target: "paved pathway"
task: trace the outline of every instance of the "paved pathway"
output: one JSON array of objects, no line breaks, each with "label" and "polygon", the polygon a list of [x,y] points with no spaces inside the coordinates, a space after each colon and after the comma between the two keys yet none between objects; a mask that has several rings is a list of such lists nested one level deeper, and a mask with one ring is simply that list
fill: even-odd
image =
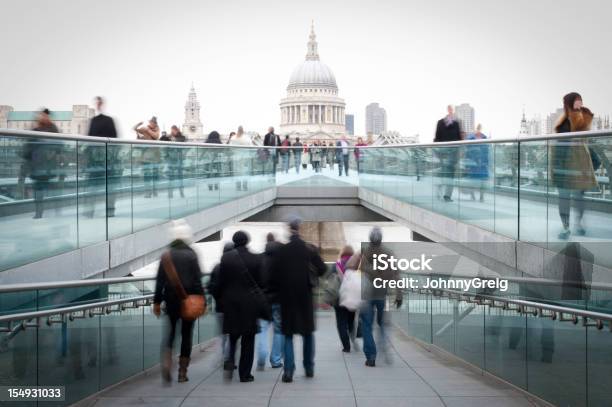
[{"label": "paved pathway", "polygon": [[240,383],[236,377],[230,382],[224,381],[218,362],[219,358],[215,348],[211,347],[194,354],[194,361],[189,372],[190,381],[182,384],[175,383],[170,387],[162,387],[158,370],[154,370],[134,378],[100,394],[96,398],[80,403],[80,407],[155,406],[182,407],[201,406],[299,406],[334,407],[355,406],[398,407],[403,406],[428,407],[449,406],[538,406],[536,402],[511,386],[488,376],[484,376],[454,359],[428,351],[396,330],[393,331],[389,353],[392,363],[387,365],[381,356],[376,368],[365,367],[363,353],[342,354],[337,337],[332,313],[321,313],[318,318],[318,330],[316,334],[316,359],[315,378],[307,379],[299,366],[292,384],[281,383],[281,370],[268,368],[263,372],[254,371],[255,379],[254,383]]}]

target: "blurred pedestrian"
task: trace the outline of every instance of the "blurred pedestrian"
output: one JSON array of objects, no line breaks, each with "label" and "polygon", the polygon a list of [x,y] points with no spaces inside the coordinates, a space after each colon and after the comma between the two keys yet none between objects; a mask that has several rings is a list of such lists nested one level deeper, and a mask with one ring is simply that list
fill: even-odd
[{"label": "blurred pedestrian", "polygon": [[[32,187],[34,196],[35,212],[34,219],[42,219],[44,210],[44,195],[49,192],[51,185],[51,180],[57,177],[60,164],[59,159],[61,147],[54,141],[48,139],[36,138],[32,138],[25,143],[23,154],[24,161],[23,172],[28,172],[32,182]],[[59,133],[57,126],[50,120],[51,113],[48,108],[44,108],[38,113],[37,120],[37,124],[33,131],[53,133]]]},{"label": "blurred pedestrian", "polygon": [[[375,270],[373,266],[373,257],[385,254],[390,257],[394,254],[382,244],[382,230],[378,227],[374,227],[369,234],[369,242],[362,252],[354,255],[346,265],[347,269],[361,270],[367,289],[362,289],[364,304],[359,312],[363,338],[363,350],[366,357],[365,365],[371,367],[375,366],[377,354],[377,346],[373,334],[374,317],[379,327],[379,344],[389,364],[391,362],[390,355],[387,349],[388,341],[386,332],[385,305],[388,292],[386,283],[391,280],[396,281],[400,278],[398,272],[390,269],[385,271]],[[401,289],[395,289],[395,307],[400,308],[402,304],[403,294]],[[374,278],[381,278],[382,282],[375,287]]]},{"label": "blurred pedestrian", "polygon": [[[219,190],[219,184],[218,180],[221,176],[221,157],[223,153],[223,149],[215,148],[212,148],[203,150],[204,160],[205,162],[204,169],[207,178],[210,180],[207,185],[208,185],[208,191]],[[220,134],[216,131],[212,131],[208,136],[206,140],[206,144],[222,144]]]},{"label": "blurred pedestrian", "polygon": [[310,161],[310,153],[308,145],[304,142],[303,149],[303,150],[301,158],[302,169],[306,170]]},{"label": "blurred pedestrian", "polygon": [[59,133],[57,126],[52,122],[51,117],[51,112],[46,108],[42,108],[38,114],[37,119],[37,123],[36,127],[32,129],[33,131],[53,133]]},{"label": "blurred pedestrian", "polygon": [[[435,149],[439,158],[441,166],[441,176],[445,182],[439,186],[443,198],[445,202],[452,202],[452,194],[456,168],[458,161],[458,147],[454,146],[449,146]],[[452,105],[447,105],[447,115],[438,121],[437,124],[434,142],[445,142],[458,141],[462,140],[460,123],[454,118],[454,110]]]},{"label": "blurred pedestrian", "polygon": [[197,255],[189,245],[193,238],[190,226],[183,220],[173,221],[173,239],[167,252],[163,254],[157,272],[154,300],[154,314],[159,317],[162,309],[160,304],[165,303],[165,311],[169,319],[169,327],[168,336],[162,343],[162,378],[166,383],[172,380],[171,373],[173,346],[176,333],[177,322],[181,321],[181,342],[178,375],[178,382],[188,381],[187,372],[190,361],[194,321],[182,318],[181,313],[182,298],[183,294],[192,295],[204,295],[201,280],[202,276]]},{"label": "blurred pedestrian", "polygon": [[321,167],[322,151],[319,145],[319,141],[315,139],[313,146],[310,150],[313,168],[315,172],[316,173],[321,172]]},{"label": "blurred pedestrian", "polygon": [[270,126],[268,129],[268,131],[264,137],[264,147],[273,147],[266,150],[269,151],[269,157],[271,157],[273,164],[273,172],[276,172],[276,167],[278,163],[278,158],[279,152],[276,147],[281,146],[281,140],[280,136],[274,133],[274,128]]},{"label": "blurred pedestrian", "polygon": [[220,135],[217,131],[211,131],[207,137],[206,142],[208,144],[222,144],[221,140]]},{"label": "blurred pedestrian", "polygon": [[[583,221],[585,206],[585,192],[598,186],[595,174],[594,163],[600,160],[594,151],[588,146],[586,138],[556,140],[551,142],[549,163],[552,182],[558,190],[558,202],[559,214],[563,229],[558,235],[559,239],[566,240],[570,235],[570,216],[572,201],[576,210],[575,233],[579,236],[584,236],[586,231]],[[555,133],[577,132],[590,130],[593,118],[593,114],[588,108],[584,107],[581,95],[573,91],[563,97],[563,112],[555,128]]]},{"label": "blurred pedestrian", "polygon": [[[218,334],[220,341],[220,353],[224,364],[229,359],[229,336],[223,333],[223,304],[220,295],[219,282],[220,266],[220,262],[213,267],[211,272],[209,281],[207,285],[207,292],[211,294],[214,300]],[[234,249],[234,245],[233,242],[225,242],[222,254],[226,253]]]},{"label": "blurred pedestrian", "polygon": [[[177,147],[173,146],[168,149],[170,153],[167,160],[169,181],[170,183],[168,193],[168,198],[173,198],[173,191],[175,186],[178,186],[181,198],[185,198],[184,189],[184,163],[183,163],[185,156],[183,147]],[[171,128],[171,132],[169,137],[169,141],[178,142],[187,142],[186,138],[175,124]]]},{"label": "blurred pedestrian", "polygon": [[[141,160],[142,160],[143,176],[145,187],[145,198],[157,197],[157,185],[159,178],[159,168],[161,164],[160,159],[160,149],[155,146],[143,146]],[[154,115],[145,127],[141,121],[133,127],[135,130],[139,139],[151,141],[158,140],[160,136],[160,130],[157,123],[157,119]]]},{"label": "blurred pedestrian", "polygon": [[296,171],[298,175],[300,171],[300,167],[302,164],[302,144],[299,137],[296,137],[296,141],[293,144],[293,149],[292,149]]},{"label": "blurred pedestrian", "polygon": [[286,135],[280,146],[279,150],[279,154],[282,162],[282,171],[286,174],[288,173],[289,169],[290,152],[290,148],[291,144],[288,135]]},{"label": "blurred pedestrian", "polygon": [[[351,342],[355,351],[360,351],[355,340],[356,331],[355,320],[356,313],[339,304],[339,300],[338,299],[334,305],[334,309],[336,318],[336,323],[339,336],[342,346],[342,351],[347,353],[351,351]],[[340,282],[341,282],[347,269],[346,267],[347,263],[354,254],[352,246],[348,245],[342,249],[334,266],[334,271],[338,274]]]},{"label": "blurred pedestrian", "polygon": [[221,299],[224,313],[223,324],[223,333],[229,335],[230,348],[228,360],[224,364],[225,377],[231,379],[235,365],[235,357],[238,339],[241,339],[241,352],[238,370],[241,383],[254,381],[251,371],[254,359],[254,348],[255,336],[258,331],[258,312],[256,298],[254,298],[253,289],[262,287],[261,274],[261,257],[248,251],[249,235],[243,231],[237,231],[232,238],[235,248],[223,254],[220,265],[219,278],[219,295]]},{"label": "blurred pedestrian", "polygon": [[[279,300],[279,293],[274,290],[270,283],[270,278],[278,250],[283,245],[277,241],[273,233],[268,233],[266,237],[266,244],[262,259],[262,275],[263,287],[266,293],[269,304],[271,304],[272,316],[272,322],[265,319],[259,319],[260,331],[257,336],[257,369],[261,371],[264,370],[268,353],[270,353],[269,360],[272,368],[279,368],[283,366],[282,361],[282,357],[284,338],[281,329],[281,314]],[[271,351],[268,350],[269,326],[273,326],[273,338]]]},{"label": "blurred pedestrian", "polygon": [[336,146],[336,160],[338,163],[339,176],[342,176],[342,171],[344,167],[345,176],[348,176],[349,156],[349,145],[347,140],[346,135],[342,135],[340,140],[337,141]]},{"label": "blurred pedestrian", "polygon": [[88,134],[90,136],[108,138],[117,138],[117,133],[114,121],[111,117],[104,114],[105,101],[102,97],[98,96],[94,98],[96,110],[99,113],[91,119],[89,127]]},{"label": "blurred pedestrian", "polygon": [[[108,217],[115,217],[116,198],[117,194],[115,191],[120,180],[118,179],[122,174],[119,163],[119,149],[114,146],[101,146],[96,148],[97,151],[104,147],[105,152],[103,162],[93,164],[89,169],[88,176],[94,195],[104,184],[106,191],[106,212]],[[107,138],[117,138],[117,133],[114,121],[111,117],[104,114],[105,100],[100,96],[96,96],[94,100],[98,114],[91,119],[88,132],[88,136]],[[88,213],[91,218],[94,214],[95,198],[89,201]],[[91,151],[92,154],[96,152]]]},{"label": "blurred pedestrian", "polygon": [[[484,194],[489,176],[489,157],[490,153],[489,144],[483,143],[481,144],[467,145],[465,151],[465,175],[470,181],[473,186],[470,191],[471,199],[475,201],[475,191],[479,191],[479,201],[484,203]],[[475,132],[468,135],[467,140],[483,140],[488,138],[482,131],[482,125],[478,124]]]},{"label": "blurred pedestrian", "polygon": [[146,126],[142,126],[144,122],[139,122],[134,126],[134,130],[136,131],[138,139],[147,140],[158,140],[160,136],[160,131],[159,127],[157,123],[157,119],[154,115],[149,121]]},{"label": "blurred pedestrian", "polygon": [[330,170],[333,171],[334,169],[334,165],[336,161],[336,155],[333,141],[329,141],[326,148],[325,153],[327,156],[327,161],[329,165]]},{"label": "blurred pedestrian", "polygon": [[295,369],[293,338],[295,334],[301,335],[303,342],[303,364],[307,378],[314,378],[314,363],[315,343],[314,334],[315,328],[313,290],[316,284],[316,279],[325,273],[326,268],[324,263],[315,247],[304,242],[299,235],[300,220],[296,218],[288,222],[291,235],[288,243],[281,246],[277,253],[277,260],[274,264],[270,281],[271,289],[278,293],[281,310],[281,330],[285,336],[284,351],[284,370],[282,381],[287,383],[292,382]]},{"label": "blurred pedestrian", "polygon": [[[236,179],[236,189],[239,191],[246,191],[248,188],[248,179],[250,162],[249,157],[249,152],[246,148],[233,152],[233,168]],[[244,146],[248,146],[252,145],[250,137],[244,133],[243,127],[239,126],[235,135],[229,142],[230,145]]]},{"label": "blurred pedestrian", "polygon": [[171,136],[171,141],[176,142],[185,142],[188,140],[187,139],[180,130],[177,125],[172,125],[171,129],[170,138]]},{"label": "blurred pedestrian", "polygon": [[327,155],[326,142],[324,141],[319,140],[319,147],[321,151],[321,156],[320,169],[321,171],[326,168],[327,164]]},{"label": "blurred pedestrian", "polygon": [[355,161],[356,159],[357,170],[359,173],[361,159],[362,160],[363,159],[362,152],[359,148],[360,147],[367,146],[366,142],[365,144],[362,137],[358,137],[357,144],[356,142],[354,153]]}]

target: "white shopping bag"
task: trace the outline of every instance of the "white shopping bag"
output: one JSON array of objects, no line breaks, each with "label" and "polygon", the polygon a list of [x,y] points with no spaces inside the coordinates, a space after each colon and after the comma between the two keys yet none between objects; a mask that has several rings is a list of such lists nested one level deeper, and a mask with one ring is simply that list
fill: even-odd
[{"label": "white shopping bag", "polygon": [[363,305],[362,292],[362,278],[361,271],[348,269],[345,273],[339,291],[340,305],[351,311],[357,311]]}]

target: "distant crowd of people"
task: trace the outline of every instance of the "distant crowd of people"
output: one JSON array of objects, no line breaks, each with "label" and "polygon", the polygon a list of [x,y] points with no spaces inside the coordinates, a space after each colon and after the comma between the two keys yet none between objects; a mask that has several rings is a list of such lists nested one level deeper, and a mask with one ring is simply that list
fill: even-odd
[{"label": "distant crowd of people", "polygon": [[[349,165],[352,154],[358,172],[362,155],[359,148],[367,146],[362,137],[358,137],[357,141],[352,147],[346,135],[342,135],[339,140],[311,140],[303,143],[297,135],[293,141],[289,135],[282,137],[274,132],[274,127],[269,127],[263,141],[263,147],[276,147],[273,149],[260,151],[260,157],[268,158],[273,161],[273,171],[276,171],[280,161],[280,170],[287,174],[292,166],[299,175],[300,169],[305,170],[310,167],[315,173],[319,173],[328,168],[333,171],[337,163],[338,175],[349,176]],[[175,125],[172,126],[170,136],[160,132],[156,117],[152,117],[146,126],[141,122],[133,126],[139,139],[183,142],[187,140]],[[230,132],[226,144],[248,146],[253,144],[252,139],[244,132],[243,127],[239,126],[237,132]],[[206,139],[206,144],[222,144],[219,132],[213,130]],[[148,177],[156,177],[153,173]]]},{"label": "distant crowd of people", "polygon": [[359,172],[359,166],[362,156],[359,148],[369,145],[363,141],[363,137],[358,137],[357,142],[354,146],[351,146],[346,135],[342,135],[338,141],[328,140],[329,141],[315,139],[308,142],[302,142],[298,136],[293,142],[288,134],[284,138],[274,133],[274,128],[270,127],[264,137],[264,141],[263,145],[267,147],[279,147],[272,152],[275,168],[280,159],[282,173],[288,173],[290,169],[290,161],[292,156],[296,174],[300,174],[300,166],[304,171],[310,166],[315,173],[320,173],[326,168],[333,172],[336,163],[338,167],[338,175],[342,176],[343,172],[346,177],[349,173],[349,165],[351,150]]},{"label": "distant crowd of people", "polygon": [[[362,338],[366,366],[375,367],[378,352],[382,350],[388,362],[385,308],[388,288],[374,288],[373,279],[398,280],[397,271],[384,275],[374,269],[372,262],[375,255],[392,254],[382,242],[383,238],[381,229],[374,226],[369,235],[369,243],[363,251],[355,253],[350,246],[344,248],[332,268],[326,267],[316,247],[304,241],[300,234],[301,220],[294,217],[288,224],[290,235],[288,243],[281,243],[269,232],[263,254],[253,253],[248,247],[250,239],[246,232],[238,231],[232,237],[232,241],[225,244],[220,262],[212,270],[207,288],[215,301],[215,308],[222,334],[221,347],[225,379],[231,379],[236,369],[241,382],[254,382],[252,370],[255,359],[257,371],[264,371],[268,358],[272,369],[283,368],[282,382],[291,383],[296,369],[294,349],[294,335],[302,336],[303,366],[306,378],[315,377],[315,293],[321,277],[338,279],[340,286],[348,274],[359,272],[364,285],[372,289],[362,290],[360,285],[352,295],[358,299],[356,303],[345,300],[340,288],[330,302],[334,309],[342,352],[360,351],[356,341],[358,325]],[[203,295],[202,277],[196,253],[190,247],[192,236],[188,225],[182,221],[175,221],[173,240],[159,265],[154,298],[154,313],[160,317],[164,303],[169,323],[169,329],[162,343],[162,376],[165,382],[171,382],[172,351],[177,329],[177,321],[182,319],[181,303],[186,295]],[[178,375],[178,382],[187,381],[187,370],[191,359],[193,321],[183,319],[181,327],[181,342]],[[394,303],[398,308],[402,306],[402,289],[395,290]],[[373,333],[375,323],[380,329],[378,349]],[[236,367],[237,342],[240,341],[240,358]],[[178,274],[180,282],[172,282],[174,273]],[[268,343],[272,328],[272,345]],[[359,322],[354,321],[358,312]]]},{"label": "distant crowd of people", "polygon": [[[559,213],[563,229],[558,237],[566,240],[570,235],[570,210],[573,201],[576,211],[575,233],[580,236],[587,234],[583,219],[585,192],[597,187],[595,172],[602,164],[602,156],[583,138],[557,140],[550,143],[548,163],[551,183],[557,188]],[[352,146],[345,135],[336,141],[314,140],[302,141],[299,137],[279,136],[271,126],[264,137],[263,146],[275,148],[258,150],[259,158],[265,162],[271,162],[273,171],[279,170],[287,174],[292,166],[297,173],[310,167],[317,174],[327,169],[334,171],[337,164],[338,176],[349,175],[350,160],[354,160],[358,172],[363,161],[363,148],[371,144],[360,137]],[[470,198],[483,202],[490,182],[491,153],[489,144],[480,143],[466,146],[463,154],[458,147],[436,148],[434,154],[439,162],[438,176],[442,179],[437,185],[439,200],[452,203],[460,159],[463,165],[461,177],[471,180]],[[30,176],[35,206],[34,219],[42,219],[44,197],[55,177],[62,186],[66,175],[61,169],[68,167],[67,158],[52,146],[34,139],[25,144],[22,155],[24,159],[19,172],[18,189],[25,197],[25,178]],[[160,175],[160,162],[167,161],[169,184],[168,194],[172,198],[174,186],[178,187],[181,197],[184,197],[182,152],[178,151],[167,157],[162,157],[161,149],[143,145],[141,159],[145,189],[144,198],[157,196],[157,186]],[[583,105],[582,97],[573,91],[563,97],[564,112],[554,129],[558,133],[588,131],[591,127],[593,113]],[[464,134],[452,108],[449,104],[446,116],[437,122],[434,142],[439,143],[488,139],[479,124],[473,132]],[[117,176],[110,167],[105,169],[104,157],[93,145],[84,150],[90,165],[85,174],[91,189],[101,186],[106,176]],[[188,141],[175,124],[168,134],[161,132],[156,117],[152,117],[145,126],[142,122],[134,125],[138,139],[183,142]],[[95,97],[97,115],[91,121],[87,135],[96,137],[117,138],[117,132],[113,119],[105,114],[103,97]],[[236,187],[240,192],[248,189],[248,169],[244,159],[237,155],[231,160],[233,174],[237,176]],[[58,128],[52,121],[48,108],[39,112],[35,131],[58,133]],[[226,143],[235,146],[250,146],[254,143],[241,126],[235,132],[231,132]],[[95,197],[84,197],[85,216],[93,216]],[[417,182],[422,177],[424,162],[422,155],[415,154]],[[112,217],[115,213],[115,196],[110,193],[107,202],[107,216]],[[205,143],[222,144],[219,132],[211,131]],[[209,183],[209,189],[218,189],[218,183]],[[516,167],[511,170],[516,175]]]}]

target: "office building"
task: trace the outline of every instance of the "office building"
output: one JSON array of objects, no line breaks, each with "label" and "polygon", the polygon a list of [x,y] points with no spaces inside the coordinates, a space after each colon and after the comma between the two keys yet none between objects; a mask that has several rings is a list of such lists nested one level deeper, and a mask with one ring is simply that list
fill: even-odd
[{"label": "office building", "polygon": [[365,124],[366,134],[373,134],[377,135],[381,134],[387,130],[387,119],[386,112],[384,108],[380,107],[378,103],[371,103],[366,106],[366,112],[365,110],[366,119]]},{"label": "office building", "polygon": [[475,128],[475,112],[474,108],[467,103],[463,103],[463,104],[455,106],[455,116],[460,123],[462,131],[467,134],[474,132]]},{"label": "office building", "polygon": [[345,124],[346,134],[351,136],[354,135],[354,115],[352,114],[345,114]]}]

